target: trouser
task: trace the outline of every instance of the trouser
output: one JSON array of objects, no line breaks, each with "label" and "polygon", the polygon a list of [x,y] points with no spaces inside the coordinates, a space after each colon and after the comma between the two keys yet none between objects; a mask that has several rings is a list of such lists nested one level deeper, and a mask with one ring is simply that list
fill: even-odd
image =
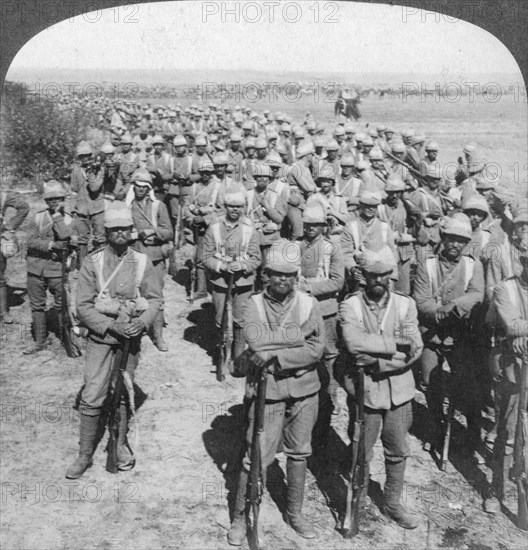
[{"label": "trouser", "polygon": [[47,296],[46,291],[49,290],[54,299],[54,307],[59,313],[62,308],[62,277],[41,277],[28,272],[27,283],[27,293],[31,310],[33,312],[37,311],[44,312],[46,308]]},{"label": "trouser", "polygon": [[290,225],[291,229],[291,240],[302,239],[303,235],[302,209],[297,206],[288,205],[287,215],[287,219]]},{"label": "trouser", "polygon": [[[479,389],[471,345],[469,341],[460,340],[455,341],[454,345],[440,349],[440,347],[430,343],[425,345],[420,361],[421,365],[422,386],[424,390],[434,426],[430,433],[430,442],[435,445],[438,441],[440,433],[440,424],[442,417],[443,398],[446,392],[449,396],[455,408],[466,415],[470,447],[475,450],[480,440],[481,408],[481,393]],[[444,359],[448,362],[451,372],[450,382],[446,385],[446,374],[442,368]]]},{"label": "trouser", "polygon": [[[114,385],[117,373],[117,371],[114,367],[115,361],[119,361],[121,350],[121,344],[109,344],[97,342],[90,336],[87,341],[85,366],[84,367],[84,386],[82,390],[80,406],[79,410],[83,413],[92,415],[102,408],[108,394],[110,384]],[[140,340],[134,340],[130,342],[130,350],[126,367],[126,371],[129,375],[132,381],[138,364],[140,349]]]},{"label": "trouser", "polygon": [[90,238],[90,234],[93,233],[94,246],[100,246],[106,242],[106,238],[104,226],[104,212],[102,211],[97,213],[88,215],[75,214],[73,225],[74,232],[77,234],[79,246],[88,245]]},{"label": "trouser", "polygon": [[196,272],[197,285],[196,290],[199,293],[207,291],[207,279],[205,267],[203,262],[204,254],[204,248],[205,234],[200,234],[199,230],[194,232],[194,237],[196,248],[195,252]]},{"label": "trouser", "polygon": [[[232,305],[233,319],[234,326],[240,328],[243,326],[243,311],[252,293],[253,286],[246,286],[242,287],[233,287]],[[221,327],[223,313],[227,292],[227,288],[216,286],[214,285],[212,295],[213,303],[215,310],[215,321],[217,327]]]},{"label": "trouser", "polygon": [[[396,406],[392,405],[391,409],[387,410],[381,409],[373,409],[365,406],[364,411],[365,441],[365,458],[367,465],[373,459],[373,448],[381,431],[381,441],[383,445],[385,461],[393,464],[401,462],[411,455],[407,436],[411,426],[413,417],[411,400],[403,404]],[[347,402],[350,418],[348,430],[351,441],[353,441],[354,423],[356,419],[356,404],[353,396],[347,395]]]},{"label": "trouser", "polygon": [[[179,221],[180,199],[178,195],[168,194],[167,193],[165,201],[168,207],[171,221],[175,228]],[[183,193],[182,198],[182,216],[183,214],[183,206],[189,193]]]},{"label": "trouser", "polygon": [[[317,419],[318,407],[318,393],[309,396],[298,398],[291,398],[287,400],[266,402],[264,416],[264,441],[262,451],[262,467],[264,471],[273,463],[278,447],[282,440],[283,453],[288,457],[297,460],[307,459],[312,453],[311,438],[313,428]],[[249,472],[250,466],[250,450],[253,433],[255,406],[255,399],[249,407],[249,424],[246,434],[246,440],[248,448],[243,460],[243,467]]]}]

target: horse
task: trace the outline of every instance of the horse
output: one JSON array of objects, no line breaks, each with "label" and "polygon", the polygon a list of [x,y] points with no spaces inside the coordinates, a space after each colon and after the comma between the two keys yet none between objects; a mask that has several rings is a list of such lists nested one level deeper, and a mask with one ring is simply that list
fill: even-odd
[{"label": "horse", "polygon": [[336,101],[335,106],[334,112],[336,117],[342,114],[350,121],[352,117],[357,121],[361,116],[360,111],[359,113],[358,103],[360,103],[360,98],[358,97],[353,99],[347,100],[340,98]]}]

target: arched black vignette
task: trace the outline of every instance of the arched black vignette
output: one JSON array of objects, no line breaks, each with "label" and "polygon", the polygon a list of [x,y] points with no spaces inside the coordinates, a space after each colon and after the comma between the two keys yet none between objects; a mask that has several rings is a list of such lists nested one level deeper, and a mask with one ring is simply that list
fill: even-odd
[{"label": "arched black vignette", "polygon": [[[408,0],[400,2],[377,0],[369,0],[369,3],[388,4],[398,7],[404,6],[436,12],[469,22],[489,32],[501,41],[508,49],[515,59],[523,76],[524,82],[528,84],[528,41],[525,36],[528,25],[528,2],[524,0],[434,0]],[[13,59],[21,48],[34,36],[48,27],[74,16],[92,11],[133,4],[160,2],[165,0],[137,0],[130,2],[124,0],[0,0],[0,74],[3,89],[5,77]],[[357,2],[358,0],[339,0]]]}]

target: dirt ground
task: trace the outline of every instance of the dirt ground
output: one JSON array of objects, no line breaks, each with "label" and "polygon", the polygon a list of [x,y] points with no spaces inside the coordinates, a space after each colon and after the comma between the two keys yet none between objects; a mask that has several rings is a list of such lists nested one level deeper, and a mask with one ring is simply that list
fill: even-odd
[{"label": "dirt ground", "polygon": [[[211,304],[189,305],[185,290],[186,270],[183,266],[176,280],[166,278],[166,338],[171,351],[160,354],[146,336],[136,380],[140,405],[131,438],[137,460],[136,469],[113,476],[105,471],[104,441],[97,450],[94,466],[78,481],[65,480],[64,472],[77,453],[79,419],[73,407],[82,382],[83,358],[69,359],[51,333],[49,349],[31,358],[20,353],[30,336],[23,257],[10,260],[8,270],[14,325],[1,327],[1,445],[0,456],[2,491],[0,545],[5,550],[95,548],[100,549],[229,548],[226,538],[241,447],[243,419],[243,380],[229,379],[224,385],[217,382],[211,367],[213,315]],[[285,460],[281,454],[270,470],[261,516],[263,548],[328,549],[413,549],[450,548],[474,550],[526,548],[526,534],[514,527],[517,506],[515,486],[509,482],[504,512],[493,518],[482,511],[482,493],[490,479],[490,464],[478,467],[468,462],[461,453],[465,439],[462,417],[454,424],[451,456],[447,472],[441,472],[432,456],[422,450],[422,441],[428,429],[423,395],[417,392],[403,500],[423,520],[417,530],[407,531],[381,516],[378,504],[384,481],[384,464],[380,443],[376,446],[367,516],[357,538],[345,541],[337,529],[345,506],[347,467],[347,411],[342,391],[340,414],[332,419],[328,462],[309,469],[304,511],[312,521],[318,536],[313,542],[299,538],[282,520]],[[488,113],[488,122],[475,124],[478,109],[457,126],[457,112],[447,122],[437,114],[428,122],[426,107],[414,106],[423,110],[420,124],[450,150],[445,160],[453,159],[472,133],[507,166],[517,160],[524,162],[526,136],[520,125],[525,116],[509,105],[500,132],[493,126],[499,122]],[[403,121],[412,108],[385,101],[383,109]],[[181,252],[180,265],[191,254],[189,245]],[[381,106],[364,104],[364,113]],[[502,157],[499,142],[505,144]]]}]

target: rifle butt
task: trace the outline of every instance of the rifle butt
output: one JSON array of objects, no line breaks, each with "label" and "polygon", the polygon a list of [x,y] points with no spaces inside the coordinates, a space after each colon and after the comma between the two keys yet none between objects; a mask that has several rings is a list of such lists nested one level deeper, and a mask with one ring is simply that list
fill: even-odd
[{"label": "rifle butt", "polygon": [[113,474],[117,474],[119,471],[117,464],[117,439],[115,435],[111,435],[108,442],[107,449],[106,471]]},{"label": "rifle butt", "polygon": [[528,513],[527,488],[526,486],[527,484],[525,479],[518,479],[517,482],[518,502],[517,525],[518,528],[525,531],[528,531]]}]

